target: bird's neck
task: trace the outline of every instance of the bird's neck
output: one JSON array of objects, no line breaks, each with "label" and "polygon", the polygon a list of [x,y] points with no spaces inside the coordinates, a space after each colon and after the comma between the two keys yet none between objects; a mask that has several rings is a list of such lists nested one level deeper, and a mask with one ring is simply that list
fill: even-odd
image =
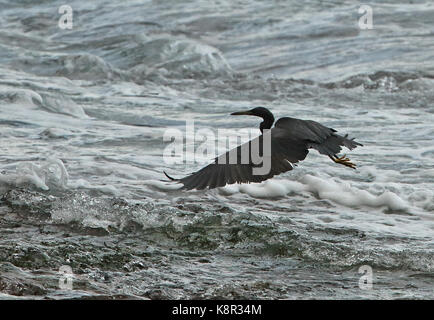
[{"label": "bird's neck", "polygon": [[263,130],[266,129],[270,129],[272,126],[274,122],[274,118],[264,118],[264,121],[260,123],[260,130],[262,134],[263,132]]}]

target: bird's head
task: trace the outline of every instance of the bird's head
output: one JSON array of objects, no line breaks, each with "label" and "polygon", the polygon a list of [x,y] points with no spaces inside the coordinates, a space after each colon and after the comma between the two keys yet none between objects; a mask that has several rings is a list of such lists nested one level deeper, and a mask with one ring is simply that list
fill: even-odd
[{"label": "bird's head", "polygon": [[272,113],[266,108],[262,107],[257,107],[250,110],[231,113],[231,115],[247,115],[256,116],[260,117],[264,119],[260,126],[260,130],[266,129],[270,129],[272,125],[274,122],[274,117]]}]

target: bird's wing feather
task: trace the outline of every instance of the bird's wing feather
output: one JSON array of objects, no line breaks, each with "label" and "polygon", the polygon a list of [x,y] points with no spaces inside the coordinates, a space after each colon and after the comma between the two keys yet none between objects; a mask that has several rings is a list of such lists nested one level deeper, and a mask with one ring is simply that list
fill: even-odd
[{"label": "bird's wing feather", "polygon": [[[192,174],[178,180],[184,185],[183,188],[188,190],[221,187],[227,184],[240,183],[261,182],[279,174],[294,169],[291,163],[295,163],[304,159],[308,153],[306,144],[284,135],[281,128],[273,128],[271,131],[271,157],[270,161],[271,165],[270,171],[266,174],[261,175],[253,173],[253,168],[262,166],[263,164],[255,165],[249,155],[248,163],[243,164],[241,156],[242,145],[235,148],[216,158],[214,162]],[[263,135],[260,135],[245,144],[259,143],[259,150],[262,150],[263,140]],[[236,151],[236,164],[229,163],[229,154]],[[219,163],[219,158],[227,159],[225,164]]]},{"label": "bird's wing feather", "polygon": [[338,135],[334,129],[325,126],[317,122],[310,120],[304,120],[286,117],[280,119],[276,122],[275,126],[283,129],[287,135],[298,141],[305,141],[307,148],[311,148],[316,149],[319,153],[330,156],[333,156],[337,154],[341,151],[343,146],[351,150],[358,146],[362,146],[363,145],[347,137],[349,135],[342,136]]}]

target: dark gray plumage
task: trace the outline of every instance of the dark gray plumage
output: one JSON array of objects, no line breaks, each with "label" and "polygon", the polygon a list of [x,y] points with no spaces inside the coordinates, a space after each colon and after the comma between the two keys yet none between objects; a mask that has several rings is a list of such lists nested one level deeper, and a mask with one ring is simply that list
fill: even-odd
[{"label": "dark gray plumage", "polygon": [[[336,134],[336,130],[326,127],[315,121],[285,117],[279,119],[271,130],[271,171],[266,175],[253,175],[253,168],[257,167],[250,156],[247,164],[242,164],[241,157],[241,150],[245,144],[227,152],[216,158],[214,162],[194,173],[181,179],[175,179],[164,173],[169,179],[182,183],[185,190],[197,189],[201,190],[206,188],[210,189],[227,185],[225,184],[259,182],[264,181],[276,175],[292,170],[294,164],[305,159],[310,148],[316,149],[321,154],[327,155],[335,162],[355,169],[355,165],[347,158],[337,156],[343,146],[351,150],[362,145],[352,139]],[[267,108],[259,107],[248,111],[231,113],[234,115],[252,115],[261,117],[265,120],[260,124],[261,133],[265,129],[270,129],[274,122],[274,116]],[[259,150],[263,150],[263,134],[246,143],[246,144],[259,143]],[[229,164],[229,156],[231,152],[236,152],[237,164]],[[217,163],[220,157],[226,157],[226,164]]]}]

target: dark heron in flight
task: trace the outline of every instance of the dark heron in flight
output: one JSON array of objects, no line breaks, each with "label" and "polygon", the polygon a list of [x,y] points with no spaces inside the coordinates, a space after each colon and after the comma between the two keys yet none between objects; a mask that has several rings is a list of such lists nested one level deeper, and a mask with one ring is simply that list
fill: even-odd
[{"label": "dark heron in flight", "polygon": [[[181,179],[172,178],[164,172],[169,179],[183,184],[182,189],[190,190],[194,189],[201,190],[206,188],[210,189],[227,185],[225,184],[259,182],[264,181],[276,175],[292,170],[294,164],[305,159],[308,153],[308,149],[315,149],[321,154],[328,156],[334,162],[355,169],[355,165],[344,155],[340,157],[337,155],[341,150],[343,146],[351,150],[363,145],[351,139],[337,134],[335,130],[312,120],[304,120],[288,117],[280,118],[271,129],[274,122],[274,116],[269,110],[263,107],[258,107],[247,111],[235,112],[230,115],[249,115],[261,117],[263,120],[260,124],[261,135],[244,144],[239,146],[216,158],[214,162],[194,173]],[[264,138],[266,132],[271,135],[271,139],[264,141],[271,143],[271,153],[269,158],[271,166],[269,172],[264,174],[254,174],[254,168],[259,166],[250,155],[247,162],[240,157],[244,146],[250,147],[254,143],[259,144],[259,150],[262,150]],[[232,152],[236,152],[236,163],[227,160]],[[218,160],[227,159],[223,163]]]}]

